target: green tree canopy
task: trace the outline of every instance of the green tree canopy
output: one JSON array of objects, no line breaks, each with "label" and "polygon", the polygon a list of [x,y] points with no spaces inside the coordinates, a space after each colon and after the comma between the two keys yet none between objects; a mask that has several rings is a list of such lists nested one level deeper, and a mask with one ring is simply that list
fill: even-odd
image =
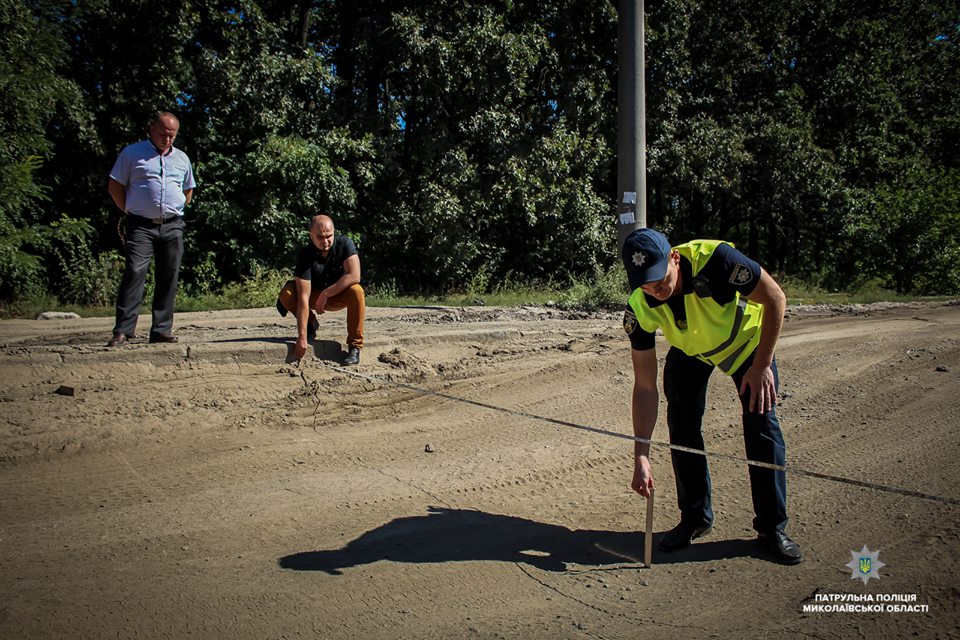
[{"label": "green tree canopy", "polygon": [[[563,281],[600,272],[616,262],[615,188],[617,12],[611,0],[350,0],[179,0],[161,3],[132,0],[0,0],[0,134],[0,299],[7,302],[44,288],[68,300],[90,299],[99,288],[61,277],[69,260],[106,266],[120,247],[114,231],[118,214],[106,193],[106,176],[120,148],[144,137],[147,118],[158,108],[176,112],[182,123],[177,145],[193,159],[199,187],[190,207],[183,281],[207,291],[267,268],[289,269],[311,214],[326,210],[360,244],[366,279],[403,290],[429,292],[512,278]],[[679,241],[692,237],[729,238],[773,271],[835,286],[876,279],[902,292],[956,293],[959,285],[949,271],[958,245],[956,185],[960,115],[960,17],[946,0],[880,2],[733,0],[723,3],[667,0],[647,4],[648,221]]]}]

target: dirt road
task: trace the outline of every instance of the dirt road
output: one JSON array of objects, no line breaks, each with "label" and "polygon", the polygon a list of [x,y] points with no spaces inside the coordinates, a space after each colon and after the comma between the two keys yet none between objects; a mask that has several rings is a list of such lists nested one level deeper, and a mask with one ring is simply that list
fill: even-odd
[{"label": "dirt road", "polygon": [[[960,506],[793,474],[789,476],[790,532],[802,545],[806,560],[794,568],[771,563],[753,541],[747,467],[724,459],[711,460],[717,521],[714,532],[682,553],[655,553],[652,568],[641,566],[645,502],[629,490],[632,443],[562,422],[629,435],[630,351],[617,314],[586,316],[545,309],[370,309],[362,363],[349,373],[337,369],[344,329],[342,313],[324,315],[314,358],[290,364],[293,324],[270,310],[178,314],[179,344],[104,348],[111,320],[0,321],[0,638],[929,638],[957,638],[960,625]],[[960,496],[960,304],[790,309],[778,354],[788,465],[949,498]],[[729,380],[714,374],[705,422],[708,451],[743,456],[738,404]],[[678,515],[669,452],[654,449],[656,535],[672,527]],[[854,605],[925,605],[926,611],[803,612],[804,604]],[[878,553],[880,579],[854,579],[847,563],[863,547]],[[662,412],[655,439],[667,438]]]}]

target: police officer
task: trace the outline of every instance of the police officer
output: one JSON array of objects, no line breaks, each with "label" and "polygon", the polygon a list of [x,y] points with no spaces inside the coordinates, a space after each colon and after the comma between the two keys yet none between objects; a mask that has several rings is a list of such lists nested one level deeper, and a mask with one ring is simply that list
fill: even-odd
[{"label": "police officer", "polygon": [[[631,399],[634,434],[649,441],[657,419],[658,401],[655,332],[659,328],[670,345],[664,367],[663,384],[667,405],[667,421],[671,444],[701,450],[705,447],[701,427],[709,378],[715,367],[732,378],[742,404],[745,448],[749,459],[781,465],[785,464],[785,446],[775,410],[778,376],[774,353],[784,318],[786,300],[782,289],[760,265],[724,241],[696,240],[673,247],[662,233],[652,229],[637,229],[626,239],[621,252],[632,292],[624,318],[624,327],[630,338],[635,382]],[[710,531],[714,521],[709,470],[704,455],[671,450],[681,522],[662,537],[659,547],[666,552],[681,549]],[[749,472],[755,516],[753,522],[759,540],[778,562],[791,565],[802,561],[800,548],[785,532],[787,521],[785,472],[750,465]],[[632,489],[647,497],[654,486],[649,459],[649,444],[636,442]]]}]

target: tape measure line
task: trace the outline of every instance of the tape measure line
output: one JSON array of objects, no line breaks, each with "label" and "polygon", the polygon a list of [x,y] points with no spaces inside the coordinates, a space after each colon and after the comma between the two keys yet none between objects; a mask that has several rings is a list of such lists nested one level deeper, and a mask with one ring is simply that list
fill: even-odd
[{"label": "tape measure line", "polygon": [[795,475],[801,475],[874,490],[932,501],[945,504],[960,505],[960,499],[936,495],[913,490],[813,471],[792,465],[781,465],[753,460],[733,455],[711,452],[644,438],[539,415],[457,396],[379,377],[366,374],[321,362],[321,365],[329,369],[376,383],[386,384],[410,390],[422,395],[433,396],[503,413],[597,434],[693,454],[730,461],[735,463],[786,472]]}]

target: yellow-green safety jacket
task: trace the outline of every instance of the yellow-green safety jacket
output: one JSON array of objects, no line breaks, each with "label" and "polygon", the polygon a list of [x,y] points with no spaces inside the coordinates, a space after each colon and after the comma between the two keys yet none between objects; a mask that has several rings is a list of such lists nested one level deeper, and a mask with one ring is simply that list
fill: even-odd
[{"label": "yellow-green safety jacket", "polygon": [[[760,304],[744,299],[737,292],[731,301],[722,305],[709,295],[703,297],[693,290],[683,296],[686,318],[685,328],[678,327],[669,305],[665,302],[651,308],[642,289],[636,288],[628,301],[636,316],[638,323],[646,332],[654,333],[659,326],[667,341],[687,354],[715,366],[728,375],[732,375],[755,350],[760,340],[763,308]],[[692,278],[696,278],[701,269],[706,265],[721,240],[695,240],[673,248],[691,263]]]}]

